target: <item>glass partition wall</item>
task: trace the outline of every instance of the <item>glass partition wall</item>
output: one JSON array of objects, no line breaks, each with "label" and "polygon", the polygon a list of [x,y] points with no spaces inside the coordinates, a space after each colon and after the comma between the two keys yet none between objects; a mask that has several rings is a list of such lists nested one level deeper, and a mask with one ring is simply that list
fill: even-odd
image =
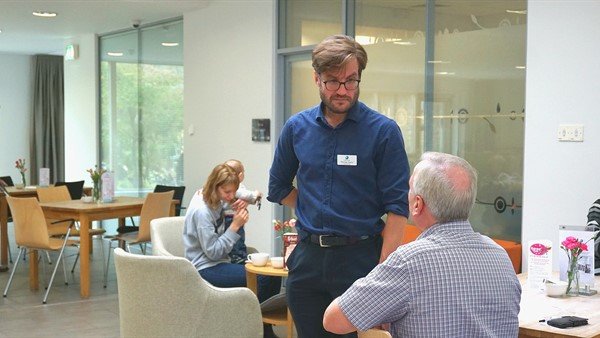
[{"label": "glass partition wall", "polygon": [[470,220],[476,230],[491,237],[520,241],[523,161],[526,27],[526,1],[389,1],[375,0],[304,2],[278,1],[280,26],[278,55],[283,62],[284,97],[281,104],[286,117],[319,102],[318,92],[313,82],[310,55],[313,46],[328,35],[342,33],[354,36],[367,50],[369,61],[361,82],[360,100],[398,123],[403,133],[407,152],[412,168],[424,151],[439,151],[455,154],[468,160],[479,172],[478,198]]},{"label": "glass partition wall", "polygon": [[100,158],[102,166],[114,172],[115,178],[115,193],[120,194],[141,194],[153,190],[156,184],[173,185],[183,185],[183,25],[181,19],[146,26],[100,37],[99,41],[100,59],[100,121],[101,149]]}]

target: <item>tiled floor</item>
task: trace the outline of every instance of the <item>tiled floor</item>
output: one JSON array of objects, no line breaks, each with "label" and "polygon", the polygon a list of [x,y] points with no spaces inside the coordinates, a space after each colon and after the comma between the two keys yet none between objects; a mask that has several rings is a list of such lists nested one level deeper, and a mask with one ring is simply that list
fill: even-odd
[{"label": "tiled floor", "polygon": [[[116,276],[112,259],[109,267],[107,288],[103,288],[102,275],[102,257],[99,249],[100,239],[94,239],[94,253],[91,257],[91,296],[87,299],[81,299],[79,293],[79,264],[75,269],[75,273],[71,275],[70,270],[75,258],[76,248],[66,248],[66,254],[71,256],[66,258],[68,269],[69,284],[65,286],[62,265],[58,270],[46,305],[41,304],[45,290],[42,286],[42,269],[40,265],[40,291],[29,291],[28,262],[21,259],[10,289],[6,298],[0,298],[0,338],[9,337],[119,337],[119,315]],[[9,237],[14,261],[18,253],[12,232],[12,223],[9,223]],[[10,271],[0,273],[0,291],[3,292],[10,275]],[[46,281],[49,280],[54,265],[49,265],[44,258],[46,266]],[[276,334],[280,337],[285,337],[285,326],[275,327]],[[53,261],[57,258],[57,254],[51,254]],[[104,246],[106,251],[108,245],[105,241]]]}]

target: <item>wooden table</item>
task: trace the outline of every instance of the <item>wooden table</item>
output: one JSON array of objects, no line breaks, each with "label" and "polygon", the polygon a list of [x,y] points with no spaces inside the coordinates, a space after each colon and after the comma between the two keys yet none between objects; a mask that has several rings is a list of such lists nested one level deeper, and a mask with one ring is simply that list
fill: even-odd
[{"label": "wooden table", "polygon": [[[282,277],[288,277],[288,270],[284,269],[279,269],[273,268],[270,263],[263,267],[257,267],[248,262],[245,266],[246,272],[247,287],[256,294],[258,289],[257,280],[257,275],[262,275]],[[285,325],[287,328],[287,338],[293,338],[293,319],[289,310],[290,309],[284,309],[279,311],[266,312],[262,313],[263,321],[265,323],[275,325]]]},{"label": "wooden table", "polygon": [[[8,218],[8,206],[5,194],[0,190],[0,272],[8,271],[8,232],[7,228]],[[10,196],[17,197],[37,197],[37,187],[35,186],[27,187],[23,189],[18,189],[13,186],[9,187],[5,187]],[[91,191],[91,187],[84,187],[84,193],[89,195]]]},{"label": "wooden table", "polygon": [[[576,297],[567,296],[555,298],[546,296],[542,290],[530,289],[526,282],[526,272],[518,275],[520,281],[522,286],[522,293],[520,305],[519,322],[519,337],[600,337],[600,295],[588,296],[581,295]],[[587,318],[589,325],[565,329],[556,328],[548,325],[540,320],[565,316],[572,315]],[[600,289],[600,276],[596,276],[594,289]]]},{"label": "wooden table", "polygon": [[[119,218],[124,219],[128,217],[140,215],[145,198],[139,197],[130,197],[120,196],[110,203],[84,203],[79,200],[64,201],[60,202],[40,203],[46,217],[50,219],[74,219],[80,222],[80,288],[81,298],[87,298],[90,294],[90,267],[89,254],[90,242],[89,231],[92,221],[96,221]],[[33,288],[37,287],[37,264],[30,264],[30,284]]]}]

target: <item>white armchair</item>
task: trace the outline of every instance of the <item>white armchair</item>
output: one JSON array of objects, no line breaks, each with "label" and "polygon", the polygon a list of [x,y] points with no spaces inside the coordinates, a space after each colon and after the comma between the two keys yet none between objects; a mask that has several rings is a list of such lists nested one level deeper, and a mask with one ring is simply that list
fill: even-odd
[{"label": "white armchair", "polygon": [[180,216],[178,217],[168,217],[153,219],[150,223],[151,232],[152,252],[154,256],[170,256],[185,257],[183,238],[183,233],[185,218],[185,216]]},{"label": "white armchair", "polygon": [[147,256],[128,253],[118,247],[114,252],[115,256],[115,265],[117,274],[121,337],[221,337],[225,338],[236,337],[262,337],[263,328],[258,300],[248,288],[217,288],[204,281],[190,262],[184,258],[172,256]]}]

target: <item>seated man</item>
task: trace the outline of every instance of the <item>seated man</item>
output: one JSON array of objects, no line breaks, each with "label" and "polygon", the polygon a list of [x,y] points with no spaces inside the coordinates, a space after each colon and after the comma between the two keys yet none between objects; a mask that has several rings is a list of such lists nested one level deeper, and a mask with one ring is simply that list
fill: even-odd
[{"label": "seated man", "polygon": [[342,335],[357,330],[364,330],[390,322],[393,337],[517,337],[519,328],[518,318],[521,290],[520,285],[506,251],[487,237],[473,231],[468,218],[476,198],[477,184],[477,174],[468,162],[456,156],[440,153],[425,153],[415,168],[410,181],[409,201],[410,215],[415,225],[423,231],[417,240],[400,247],[365,277],[356,281],[347,291],[331,303],[325,313],[323,323],[326,330]]}]

